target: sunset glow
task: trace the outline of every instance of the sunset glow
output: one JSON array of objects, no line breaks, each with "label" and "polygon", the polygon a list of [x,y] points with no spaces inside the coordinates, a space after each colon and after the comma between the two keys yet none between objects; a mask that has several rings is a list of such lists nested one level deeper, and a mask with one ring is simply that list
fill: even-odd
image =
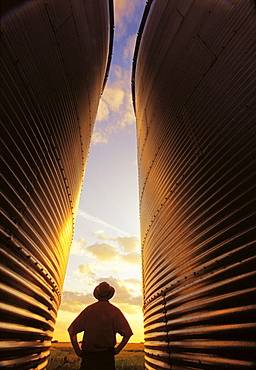
[{"label": "sunset glow", "polygon": [[67,328],[80,311],[87,305],[96,301],[92,293],[95,286],[100,282],[105,280],[115,287],[116,292],[111,302],[120,308],[128,320],[134,333],[130,342],[143,342],[143,329],[141,273],[141,262],[139,232],[139,218],[136,138],[135,119],[132,104],[130,83],[131,79],[131,67],[135,41],[145,3],[141,0],[131,2],[127,0],[116,0],[114,4],[115,8],[115,28],[113,56],[109,79],[100,102],[96,124],[94,130],[89,158],[86,169],[85,178],[76,221],[75,234],[73,240],[64,286],[61,304],[54,333],[54,339],[61,341],[69,341]]}]

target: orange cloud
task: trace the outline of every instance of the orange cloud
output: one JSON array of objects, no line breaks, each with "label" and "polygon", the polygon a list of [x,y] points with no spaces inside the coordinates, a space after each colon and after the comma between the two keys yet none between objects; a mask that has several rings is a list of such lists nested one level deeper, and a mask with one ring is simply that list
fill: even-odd
[{"label": "orange cloud", "polygon": [[108,87],[110,88],[106,88],[106,90],[104,94],[104,101],[108,104],[109,108],[113,111],[119,111],[120,107],[124,102],[124,99],[125,93],[121,88],[117,87]]},{"label": "orange cloud", "polygon": [[99,260],[102,261],[114,260],[118,255],[116,248],[108,243],[96,243],[86,248],[91,254]]},{"label": "orange cloud", "polygon": [[[102,281],[106,281],[115,288],[115,294],[111,301],[118,306],[122,305],[122,309],[126,312],[130,314],[136,314],[138,308],[141,309],[142,303],[142,298],[141,294],[128,287],[129,284],[126,285],[126,281],[119,279],[110,276],[110,277],[98,279],[96,285]],[[93,292],[94,288],[93,287],[91,293],[85,293],[70,291],[64,291],[62,297],[62,301],[61,305],[60,310],[70,312],[77,313],[84,309],[86,305],[92,304],[96,300],[93,296]],[[136,284],[141,284],[138,280]],[[137,306],[136,310],[133,306]]]},{"label": "orange cloud", "polygon": [[104,99],[102,98],[100,101],[98,110],[97,115],[97,120],[100,121],[107,120],[109,117],[110,110],[108,105]]},{"label": "orange cloud", "polygon": [[89,293],[85,294],[80,292],[68,291],[64,291],[62,295],[62,302],[59,310],[71,312],[78,313],[83,309],[84,309],[86,305],[93,303],[95,300],[93,297],[92,293]]},{"label": "orange cloud", "polygon": [[99,235],[104,234],[104,230],[97,230],[93,232],[93,235]]},{"label": "orange cloud", "polygon": [[116,240],[118,243],[120,248],[125,252],[130,252],[139,249],[139,240],[137,236],[131,236],[127,237],[117,237]]},{"label": "orange cloud", "polygon": [[114,81],[109,81],[107,86],[100,101],[98,114],[92,137],[92,144],[95,145],[101,143],[107,143],[110,135],[124,129],[127,126],[135,124],[135,117],[133,109],[130,85],[130,70],[117,65],[113,65],[112,68],[114,76]]},{"label": "orange cloud", "polygon": [[126,281],[124,280],[118,279],[112,276],[109,276],[111,277],[99,279],[99,282],[104,281],[106,281],[115,288],[115,294],[112,299],[113,303],[115,304],[115,303],[119,306],[120,304],[124,304],[128,306],[136,306],[141,307],[142,303],[142,297],[140,292],[140,294],[136,293],[133,289],[129,288],[128,285],[126,287]]},{"label": "orange cloud", "polygon": [[141,255],[137,252],[130,252],[132,253],[125,254],[120,256],[122,260],[126,263],[128,263],[134,265],[140,265],[141,263]]},{"label": "orange cloud", "polygon": [[117,261],[118,259],[122,262],[134,265],[141,265],[141,255],[137,252],[140,248],[139,240],[137,236],[128,236],[113,238],[104,235],[104,232],[100,230],[94,233],[98,239],[107,241],[107,240],[112,242],[117,243],[119,248],[117,248],[111,244],[106,242],[100,243],[96,243],[87,247],[82,249],[91,253],[94,257],[100,261]]},{"label": "orange cloud", "polygon": [[107,133],[102,130],[98,128],[97,131],[94,131],[92,137],[92,144],[95,145],[101,143],[108,143],[108,137],[109,135]]},{"label": "orange cloud", "polygon": [[86,247],[86,243],[84,239],[82,238],[80,238],[72,242],[71,247],[70,254],[73,255],[80,255],[84,253],[84,248]]},{"label": "orange cloud", "polygon": [[82,264],[78,266],[78,271],[80,274],[84,274],[90,277],[93,277],[93,279],[96,275],[92,270],[89,264]]}]

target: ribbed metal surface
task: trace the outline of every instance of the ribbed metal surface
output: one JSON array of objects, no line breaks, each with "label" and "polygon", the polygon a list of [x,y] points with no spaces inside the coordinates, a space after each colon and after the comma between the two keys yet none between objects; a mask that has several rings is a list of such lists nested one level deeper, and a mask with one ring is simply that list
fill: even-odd
[{"label": "ribbed metal surface", "polygon": [[10,3],[9,7],[4,4],[5,13],[2,18],[1,65],[2,145],[3,193],[1,204],[3,211],[1,236],[0,267],[1,280],[0,285],[1,306],[0,325],[0,368],[28,369],[33,368],[42,369],[46,367],[57,312],[60,302],[62,288],[82,182],[89,149],[89,144],[100,97],[105,84],[110,64],[113,39],[113,4],[111,0],[63,0],[41,1],[34,1]]},{"label": "ribbed metal surface", "polygon": [[256,369],[256,329],[255,325],[256,309],[256,247],[255,238],[256,214],[255,189],[256,151],[256,12],[254,1],[210,1],[155,0],[148,1],[138,36],[134,57],[132,88],[137,123],[142,247],[146,362],[146,369]]}]

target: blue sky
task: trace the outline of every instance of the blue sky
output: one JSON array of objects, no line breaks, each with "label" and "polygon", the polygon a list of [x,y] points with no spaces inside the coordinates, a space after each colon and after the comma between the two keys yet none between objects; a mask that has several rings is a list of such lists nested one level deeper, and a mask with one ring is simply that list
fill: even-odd
[{"label": "blue sky", "polygon": [[138,342],[143,341],[141,276],[141,262],[139,236],[139,221],[137,151],[135,119],[132,105],[131,92],[131,67],[135,42],[145,4],[145,0],[114,0],[115,16],[115,30],[113,55],[109,79],[100,103],[92,140],[89,158],[86,170],[76,223],[75,232],[64,285],[62,301],[53,338],[62,341],[68,341],[67,328],[71,322],[86,305],[95,302],[91,292],[99,282],[105,280],[115,287],[116,293],[111,302],[119,307],[124,313],[131,325],[134,333],[131,342]]}]

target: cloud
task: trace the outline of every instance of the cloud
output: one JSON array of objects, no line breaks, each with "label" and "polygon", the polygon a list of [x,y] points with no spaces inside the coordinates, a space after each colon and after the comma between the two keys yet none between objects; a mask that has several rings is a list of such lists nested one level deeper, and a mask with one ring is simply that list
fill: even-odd
[{"label": "cloud", "polygon": [[70,254],[73,255],[80,255],[84,254],[84,248],[86,247],[86,243],[84,239],[82,238],[80,238],[72,242],[71,247]]},{"label": "cloud", "polygon": [[97,230],[92,233],[95,235],[99,235],[104,233],[104,230]]},{"label": "cloud", "polygon": [[[141,293],[139,293],[133,289],[129,288],[132,279],[123,280],[110,276],[110,277],[98,279],[96,285],[103,281],[106,281],[115,288],[115,294],[111,301],[125,312],[129,314],[137,314],[139,308],[141,310],[142,302],[142,298]],[[86,306],[95,302],[96,301],[93,296],[93,292],[94,288],[93,287],[91,293],[85,293],[70,291],[64,291],[62,295],[62,301],[61,305],[60,310],[69,312],[78,313],[82,311]],[[132,283],[137,285],[142,284],[138,281],[134,281],[133,279]]]},{"label": "cloud", "polygon": [[120,256],[122,260],[126,263],[128,263],[134,265],[140,265],[141,263],[141,257],[139,253],[137,252],[130,252],[132,253],[125,254]]},{"label": "cloud", "polygon": [[89,264],[82,264],[78,266],[78,271],[80,274],[84,274],[90,277],[95,278],[96,276],[96,275],[92,270]]},{"label": "cloud", "polygon": [[95,232],[92,234],[97,235],[98,240],[99,239],[105,240],[109,240],[117,242],[119,247],[122,251],[126,253],[129,252],[136,250],[139,250],[140,246],[139,238],[136,235],[132,236],[122,236],[115,238],[105,235],[103,230],[99,230]]},{"label": "cloud", "polygon": [[97,131],[94,131],[92,136],[92,140],[91,141],[93,145],[99,144],[102,143],[108,143],[108,139],[109,137],[108,132],[103,130],[99,128],[98,127]]},{"label": "cloud", "polygon": [[115,294],[113,298],[111,299],[117,304],[124,304],[131,305],[140,306],[142,305],[141,296],[141,292],[140,294],[136,293],[133,289],[128,288],[128,286],[126,286],[126,281],[111,276],[107,278],[102,278],[98,280],[99,283],[103,281],[106,281],[115,288]]},{"label": "cloud", "polygon": [[[96,237],[96,243],[87,246],[85,241],[82,237],[74,241],[73,242],[71,248],[71,255],[84,255],[89,253],[100,262],[119,262],[132,265],[141,265],[141,256],[139,252],[139,240],[137,236],[121,236],[114,238],[104,234],[104,230],[99,229],[91,233]],[[85,275],[91,280],[96,277],[95,276],[88,264],[82,264],[78,266],[77,273]],[[93,217],[85,213],[82,214],[86,217],[91,218],[98,223],[99,219]],[[105,225],[105,221],[101,221],[104,225]]]},{"label": "cloud", "polygon": [[130,85],[131,78],[129,69],[124,68],[119,65],[113,65],[112,68],[114,78],[113,82],[109,82],[103,94],[99,107],[99,111],[93,133],[92,138],[92,144],[96,145],[100,143],[107,143],[110,136],[131,125],[135,125],[135,117],[133,109]]},{"label": "cloud", "polygon": [[[110,85],[112,89],[122,90],[126,95],[127,93],[126,97],[131,95],[130,82],[131,84],[131,72],[129,68],[115,64],[114,66],[113,64],[113,73],[115,77],[112,81]],[[122,97],[125,98],[125,96]],[[124,104],[124,99],[123,102]]]},{"label": "cloud", "polygon": [[78,209],[78,216],[82,217],[88,221],[95,223],[99,226],[101,227],[105,227],[107,229],[111,229],[109,230],[115,231],[123,235],[127,235],[129,234],[120,229],[114,226],[99,218],[91,215],[84,211],[85,210]]},{"label": "cloud", "polygon": [[116,80],[120,81],[123,77],[123,68],[120,66],[119,65],[115,65],[114,67],[113,65],[113,69]]},{"label": "cloud", "polygon": [[[124,280],[118,279],[112,276],[111,276],[106,279],[107,282],[115,288],[115,294],[113,298],[112,299],[114,304],[116,304],[120,306],[122,303],[124,311],[128,313],[131,313],[127,311],[129,306],[136,306],[141,307],[142,303],[142,296],[140,292],[139,294],[132,289],[129,289],[126,285]],[[100,281],[104,281],[104,279],[100,279]]]},{"label": "cloud", "polygon": [[125,284],[135,286],[139,286],[140,288],[142,287],[141,280],[140,280],[133,278],[128,278],[126,279],[121,280],[125,283]]},{"label": "cloud", "polygon": [[109,117],[110,110],[108,105],[104,99],[101,99],[100,101],[98,110],[97,115],[97,120],[100,121],[107,120]]},{"label": "cloud", "polygon": [[92,233],[94,234],[92,235],[96,235],[97,237],[97,239],[104,240],[114,240],[114,239],[104,234],[104,230],[98,230]]},{"label": "cloud", "polygon": [[127,237],[117,237],[116,240],[118,243],[120,248],[125,252],[130,252],[139,249],[139,240],[137,236],[131,236]]},{"label": "cloud", "polygon": [[104,242],[106,243],[96,243],[86,248],[91,254],[99,260],[102,261],[114,260],[118,255],[116,248],[108,243]]},{"label": "cloud", "polygon": [[101,98],[97,115],[97,119],[91,141],[92,145],[104,144],[108,143],[109,136],[127,127],[132,124],[135,124],[135,117],[133,109],[131,93],[131,66],[137,34],[134,25],[139,24],[142,14],[143,9],[145,5],[144,0],[138,0],[134,1],[128,0],[114,0],[115,35],[116,59],[117,63],[111,65],[110,74],[107,85]]},{"label": "cloud", "polygon": [[114,0],[114,13],[116,28],[115,33],[115,37],[118,39],[123,36],[126,32],[127,26],[134,18],[135,12],[137,5],[138,4],[134,1],[128,0]]},{"label": "cloud", "polygon": [[103,234],[99,234],[101,235],[98,235],[98,239],[105,240],[111,240],[113,239]]},{"label": "cloud", "polygon": [[87,293],[85,294],[80,292],[70,291],[64,291],[62,295],[62,302],[60,308],[63,311],[78,313],[88,305],[93,303],[95,300],[92,293]]},{"label": "cloud", "polygon": [[[121,108],[119,107],[124,103],[125,91],[119,87],[117,86],[109,87],[107,86],[104,91],[104,93],[100,101],[97,116],[97,121],[105,121],[109,119],[110,111],[119,112],[117,111]],[[117,72],[117,79],[121,79],[122,71],[121,72],[121,67],[119,67],[119,76]]]},{"label": "cloud", "polygon": [[[97,231],[93,234],[96,235],[98,239],[106,241],[102,243],[95,243],[87,247],[83,248],[83,250],[88,252],[99,261],[117,261],[118,259],[122,262],[134,265],[141,265],[141,260],[140,253],[136,252],[139,250],[139,240],[137,236],[122,237],[112,238],[104,235],[102,230]],[[107,242],[107,240],[112,242],[117,243],[118,248]]]},{"label": "cloud", "polygon": [[117,112],[119,111],[121,105],[124,103],[125,91],[118,87],[107,87],[105,93],[104,91],[104,96],[103,100],[105,101],[108,106],[110,110]]},{"label": "cloud", "polygon": [[136,40],[136,34],[135,34],[128,37],[126,43],[126,47],[125,45],[123,56],[124,60],[132,60],[134,52]]},{"label": "cloud", "polygon": [[80,264],[75,272],[75,273],[78,277],[78,280],[81,281],[85,282],[87,284],[91,285],[93,284],[94,286],[96,279],[96,272],[95,274],[93,270],[92,272],[91,265],[89,264]]}]

